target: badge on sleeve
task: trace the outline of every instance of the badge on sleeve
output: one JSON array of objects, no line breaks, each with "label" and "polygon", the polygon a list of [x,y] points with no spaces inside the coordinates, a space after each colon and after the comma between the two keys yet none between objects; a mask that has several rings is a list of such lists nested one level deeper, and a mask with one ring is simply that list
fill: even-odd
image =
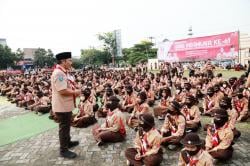
[{"label": "badge on sleeve", "polygon": [[58,79],[61,83],[64,79],[62,75],[59,75],[58,78]]}]

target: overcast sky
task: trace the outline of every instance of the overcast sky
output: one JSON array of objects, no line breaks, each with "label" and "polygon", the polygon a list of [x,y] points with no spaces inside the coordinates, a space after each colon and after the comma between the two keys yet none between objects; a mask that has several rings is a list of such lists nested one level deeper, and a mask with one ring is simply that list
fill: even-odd
[{"label": "overcast sky", "polygon": [[6,38],[9,46],[15,50],[18,48],[35,48],[39,47],[48,49],[50,48],[55,53],[62,51],[72,51],[74,56],[78,56],[81,49],[92,47],[100,47],[101,43],[97,39],[96,34],[117,29],[121,29],[122,35],[122,47],[129,47],[136,43],[151,36],[155,37],[157,41],[167,38],[171,40],[181,39],[187,37],[188,29],[192,25],[194,36],[210,35],[241,30],[239,31],[250,33],[250,0],[0,0],[0,38]]}]

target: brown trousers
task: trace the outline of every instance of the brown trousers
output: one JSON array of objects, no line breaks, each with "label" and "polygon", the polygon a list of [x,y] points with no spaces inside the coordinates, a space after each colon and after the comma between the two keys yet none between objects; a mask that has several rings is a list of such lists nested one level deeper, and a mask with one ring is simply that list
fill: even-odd
[{"label": "brown trousers", "polygon": [[153,154],[149,156],[147,156],[143,158],[140,160],[135,160],[135,155],[136,157],[137,152],[135,148],[129,148],[125,150],[125,155],[127,159],[128,161],[129,159],[130,164],[134,166],[142,166],[144,164],[146,166],[159,166],[163,159],[163,154],[162,149],[159,150],[157,154]]},{"label": "brown trousers", "polygon": [[233,153],[233,148],[231,145],[230,147],[226,149],[221,149],[216,151],[210,152],[209,152],[212,157],[216,159],[223,160],[227,160],[231,158]]},{"label": "brown trousers", "polygon": [[135,117],[130,118],[132,117],[130,117],[126,119],[126,122],[128,126],[129,127],[133,129],[138,127],[139,125],[139,119]]},{"label": "brown trousers", "polygon": [[[181,139],[185,136],[179,136],[181,137],[177,137],[173,138],[166,142],[162,142],[162,145],[166,146],[171,144],[174,145],[180,145],[180,143]],[[166,132],[168,133],[163,133],[163,138],[166,137],[167,137],[171,136],[171,132]]]},{"label": "brown trousers", "polygon": [[105,131],[99,131],[97,130],[101,127],[99,125],[95,125],[92,130],[92,133],[96,141],[101,141],[105,143],[110,142],[108,143],[112,142],[111,143],[119,142],[123,141],[125,137],[121,134],[119,132]]},{"label": "brown trousers", "polygon": [[71,124],[72,126],[81,128],[85,128],[97,122],[96,118],[94,117],[82,117],[82,118],[75,120],[73,119],[72,123]]},{"label": "brown trousers", "polygon": [[236,139],[240,137],[241,136],[241,132],[235,128],[232,130],[234,135],[234,139]]},{"label": "brown trousers", "polygon": [[51,107],[49,106],[38,106],[33,109],[37,112],[39,112],[45,114],[45,113],[49,113],[51,109]]},{"label": "brown trousers", "polygon": [[199,128],[201,125],[200,123],[194,123],[192,124],[186,124],[186,130],[192,130],[192,132],[196,132]]},{"label": "brown trousers", "polygon": [[105,112],[103,108],[100,108],[97,112],[98,119],[99,118],[105,118],[107,116],[107,112]]},{"label": "brown trousers", "polygon": [[68,149],[68,145],[70,141],[70,128],[72,112],[57,112],[55,113],[57,118],[59,122],[59,135],[60,147],[60,151],[63,152],[67,151]]},{"label": "brown trousers", "polygon": [[154,115],[155,117],[162,116],[166,114],[166,109],[162,108],[164,107],[158,106],[154,108]]}]

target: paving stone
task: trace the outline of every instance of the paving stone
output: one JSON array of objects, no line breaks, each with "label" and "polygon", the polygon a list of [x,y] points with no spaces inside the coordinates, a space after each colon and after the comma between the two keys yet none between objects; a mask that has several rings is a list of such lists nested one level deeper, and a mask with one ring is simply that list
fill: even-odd
[{"label": "paving stone", "polygon": [[[81,166],[85,165],[92,166],[121,166],[126,165],[126,159],[124,153],[127,147],[133,147],[133,141],[136,133],[132,130],[127,128],[127,137],[125,141],[121,143],[109,144],[105,144],[104,146],[98,147],[91,133],[91,127],[81,129],[72,127],[71,132],[72,140],[80,140],[80,145],[71,150],[78,154],[77,159],[69,160],[59,157],[59,152],[58,129],[54,129],[50,130],[28,139],[22,140],[12,144],[10,144],[0,147],[0,166],[11,165],[29,165],[34,166],[39,165],[68,165]],[[235,142],[233,159],[229,160],[225,163],[219,163],[215,165],[232,165],[236,166],[241,165],[250,165],[250,131],[249,129],[250,125],[248,121],[246,128],[241,128],[242,136]],[[179,149],[177,152],[170,151],[163,147],[163,157],[164,159],[161,165],[164,166],[177,165],[179,153]],[[204,138],[206,134],[204,131],[200,130],[199,135]],[[160,126],[164,122],[156,120],[156,126]],[[98,123],[104,122],[104,119],[100,119]]]}]

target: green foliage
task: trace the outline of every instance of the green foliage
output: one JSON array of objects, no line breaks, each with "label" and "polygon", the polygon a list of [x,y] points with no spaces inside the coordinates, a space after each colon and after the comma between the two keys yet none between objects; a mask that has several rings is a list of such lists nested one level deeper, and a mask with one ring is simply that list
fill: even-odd
[{"label": "green foliage", "polygon": [[109,64],[112,62],[112,58],[114,55],[116,62],[117,62],[125,64],[128,63],[134,65],[140,62],[143,62],[150,58],[156,58],[157,53],[157,49],[155,48],[151,48],[153,47],[153,43],[148,41],[143,41],[137,44],[130,48],[125,48],[122,50],[123,54],[123,57],[117,57],[115,56],[116,50],[116,45],[115,36],[113,32],[108,32],[106,33],[98,34],[98,39],[103,42],[103,50],[100,50],[93,48],[81,50],[81,57],[80,61],[85,65],[94,65]]},{"label": "green foliage", "polygon": [[157,54],[157,49],[155,48],[151,48],[153,47],[153,43],[148,41],[143,41],[140,43],[136,44],[132,47],[131,48],[127,48],[123,49],[124,60],[128,62],[130,64],[134,65],[141,62],[147,61],[147,59],[152,58],[156,58]]},{"label": "green foliage", "polygon": [[12,48],[7,47],[9,46],[4,46],[0,45],[0,69],[6,69],[8,67],[13,67],[15,66],[17,61],[21,60],[23,56],[23,53],[19,48],[16,53],[12,52],[11,49]]},{"label": "green foliage", "polygon": [[89,48],[91,49],[87,49],[81,50],[81,57],[80,62],[81,60],[82,64],[87,65],[94,65],[109,64],[111,61],[111,56],[107,51],[103,50],[99,50],[94,48]]},{"label": "green foliage", "polygon": [[54,56],[52,51],[50,49],[46,50],[43,48],[39,48],[35,51],[34,56],[34,65],[42,68],[48,66],[46,67],[50,67],[54,65],[56,61],[56,59],[52,56]]},{"label": "green foliage", "polygon": [[80,69],[82,66],[82,61],[81,63],[80,59],[74,58],[72,58],[72,64],[73,68],[78,69]]},{"label": "green foliage", "polygon": [[111,56],[111,57],[115,56],[116,52],[116,43],[115,34],[112,32],[109,32],[100,34],[97,35],[99,40],[103,42],[104,50],[112,55]]},{"label": "green foliage", "polygon": [[19,47],[15,53],[17,60],[18,61],[22,60],[24,56],[24,54],[23,49],[22,51]]}]

